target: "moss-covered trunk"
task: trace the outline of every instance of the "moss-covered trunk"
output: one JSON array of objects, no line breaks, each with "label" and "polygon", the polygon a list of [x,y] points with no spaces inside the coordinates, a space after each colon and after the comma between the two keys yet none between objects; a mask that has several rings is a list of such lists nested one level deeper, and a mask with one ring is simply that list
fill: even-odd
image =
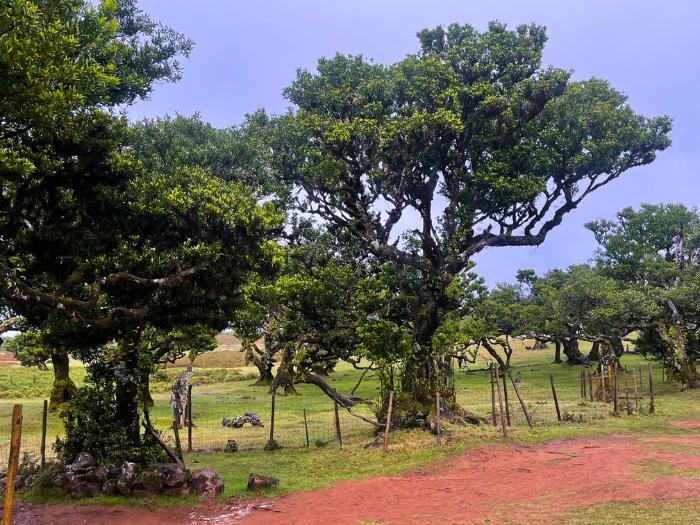
[{"label": "moss-covered trunk", "polygon": [[58,348],[54,348],[51,353],[51,358],[54,375],[54,380],[52,390],[50,396],[50,406],[51,410],[58,410],[64,405],[72,400],[78,390],[70,377],[70,366],[68,353]]},{"label": "moss-covered trunk", "polygon": [[445,415],[465,418],[472,422],[477,421],[459,406],[456,399],[452,369],[449,358],[444,358],[433,348],[433,338],[440,325],[445,314],[450,309],[449,298],[445,290],[451,278],[427,278],[419,298],[414,315],[412,351],[404,363],[400,379],[401,387],[395,408],[395,414],[404,426],[428,427],[435,414],[437,393],[440,392],[441,410]]},{"label": "moss-covered trunk", "polygon": [[115,382],[116,412],[117,419],[132,443],[124,445],[131,446],[138,446],[140,439],[138,404],[139,396],[138,351],[137,342],[125,337],[119,344],[114,356]]},{"label": "moss-covered trunk", "polygon": [[686,329],[683,323],[679,322],[680,323],[667,325],[663,323],[659,323],[657,331],[668,348],[667,353],[667,365],[671,371],[672,375],[686,388],[696,388],[700,387],[700,374],[698,374],[695,363],[688,357],[687,346],[687,338]]}]

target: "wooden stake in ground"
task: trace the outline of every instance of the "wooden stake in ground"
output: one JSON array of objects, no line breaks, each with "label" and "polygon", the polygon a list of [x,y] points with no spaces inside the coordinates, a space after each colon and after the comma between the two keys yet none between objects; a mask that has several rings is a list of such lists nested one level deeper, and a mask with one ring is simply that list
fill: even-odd
[{"label": "wooden stake in ground", "polygon": [[502,382],[504,398],[505,410],[506,418],[508,426],[512,426],[511,419],[511,415],[510,411],[509,402],[508,392],[506,378],[506,372],[504,368],[502,371]]},{"label": "wooden stake in ground", "polygon": [[392,413],[393,405],[393,400],[394,392],[390,390],[390,393],[387,413],[385,429],[384,442],[383,450],[386,454],[388,445],[388,437],[390,429]]},{"label": "wooden stake in ground", "polygon": [[40,468],[43,469],[45,465],[46,454],[45,453],[46,442],[47,426],[48,405],[48,401],[44,399],[43,403],[42,420],[42,427],[40,447]]},{"label": "wooden stake in ground", "polygon": [[175,447],[176,453],[181,462],[183,460],[183,455],[182,451],[180,438],[179,433],[179,426],[177,420],[173,420],[173,427],[175,442]]},{"label": "wooden stake in ground", "polygon": [[511,372],[509,370],[508,374],[512,385],[518,399],[521,407],[525,416],[529,427],[532,428],[533,424],[531,417],[528,411],[525,403],[521,395],[518,387],[512,376]]},{"label": "wooden stake in ground", "polygon": [[593,378],[590,369],[590,367],[587,368],[588,381],[589,393],[590,401],[592,402],[594,401],[593,382]]},{"label": "wooden stake in ground", "polygon": [[618,415],[618,371],[617,366],[615,366],[614,371],[614,387],[613,398],[614,414]]},{"label": "wooden stake in ground", "polygon": [[440,394],[438,391],[436,394],[436,426],[437,444],[440,445],[441,443],[441,439],[440,416]]},{"label": "wooden stake in ground", "polygon": [[624,379],[625,396],[626,400],[626,410],[628,415],[631,415],[632,412],[630,403],[629,394],[629,388],[628,383],[627,372],[625,372]]},{"label": "wooden stake in ground", "polygon": [[554,376],[550,375],[550,381],[553,398],[555,405],[558,421],[561,421],[561,416],[557,395],[555,388],[553,377]]},{"label": "wooden stake in ground", "polygon": [[174,451],[163,442],[158,434],[149,423],[145,422],[143,424],[145,429],[146,429],[170,458],[174,462],[183,465],[181,460]]},{"label": "wooden stake in ground", "polygon": [[306,448],[310,446],[309,440],[309,436],[307,418],[306,409],[303,409],[303,415],[305,431],[306,444]]},{"label": "wooden stake in ground", "polygon": [[494,375],[494,368],[493,363],[489,365],[490,374],[491,394],[492,422],[495,427],[497,425],[496,414],[496,397]]},{"label": "wooden stake in ground", "polygon": [[188,387],[187,414],[188,436],[188,444],[187,448],[188,452],[192,452],[192,430],[193,426],[192,403],[192,386],[190,383]]},{"label": "wooden stake in ground", "polygon": [[585,399],[584,390],[584,384],[583,367],[582,369],[581,367],[579,376],[580,396]]},{"label": "wooden stake in ground", "polygon": [[334,415],[336,435],[336,440],[342,448],[342,438],[340,424],[339,416],[338,403],[334,398]]},{"label": "wooden stake in ground", "polygon": [[639,398],[637,384],[637,375],[635,370],[634,369],[632,374],[634,387],[635,403],[635,409],[638,414],[639,412]]},{"label": "wooden stake in ground", "polygon": [[12,511],[14,496],[14,486],[19,459],[19,455],[21,444],[22,416],[22,405],[15,404],[13,411],[9,462],[6,477],[2,525],[11,525],[12,517]]},{"label": "wooden stake in ground", "polygon": [[654,413],[655,411],[655,407],[654,390],[653,386],[652,365],[650,364],[648,365],[649,383],[650,405],[650,413]]},{"label": "wooden stake in ground", "polygon": [[275,412],[276,390],[275,386],[272,391],[271,398],[271,417],[269,437],[269,441],[272,442],[274,439],[274,434]]},{"label": "wooden stake in ground", "polygon": [[587,392],[587,384],[586,371],[587,369],[582,367],[581,369],[582,391],[582,397],[585,401],[588,397]]},{"label": "wooden stake in ground", "polygon": [[495,374],[496,388],[498,396],[499,406],[499,411],[502,429],[503,436],[507,437],[506,421],[505,421],[503,400],[500,388],[499,381],[499,367],[497,364],[495,367]]}]

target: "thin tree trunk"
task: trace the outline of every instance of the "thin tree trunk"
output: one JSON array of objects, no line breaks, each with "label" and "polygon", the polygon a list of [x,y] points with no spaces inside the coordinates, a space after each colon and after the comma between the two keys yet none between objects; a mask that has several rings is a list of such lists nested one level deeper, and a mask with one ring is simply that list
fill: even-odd
[{"label": "thin tree trunk", "polygon": [[562,363],[561,356],[561,343],[559,339],[555,340],[555,350],[554,359],[553,363],[558,364]]},{"label": "thin tree trunk", "polygon": [[54,379],[52,390],[50,396],[50,406],[52,410],[57,410],[63,405],[70,402],[77,392],[77,388],[71,379],[69,374],[70,370],[69,356],[66,352],[58,348],[53,348],[51,355],[51,359],[53,367]]},{"label": "thin tree trunk", "polygon": [[138,352],[136,341],[125,337],[119,344],[114,363],[116,382],[115,394],[116,398],[116,416],[129,439],[132,441],[131,445],[137,445],[140,437],[138,406],[139,387],[137,370],[138,364]]}]

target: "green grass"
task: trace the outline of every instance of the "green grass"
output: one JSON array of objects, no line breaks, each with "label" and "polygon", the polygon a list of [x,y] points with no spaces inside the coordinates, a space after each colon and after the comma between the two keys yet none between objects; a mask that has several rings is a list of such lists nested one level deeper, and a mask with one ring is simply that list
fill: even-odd
[{"label": "green grass", "polygon": [[642,500],[618,501],[612,501],[584,507],[579,507],[575,510],[571,510],[562,521],[568,525],[607,525],[611,523],[636,523],[650,525],[692,525],[698,523],[700,514],[700,499],[640,499]]},{"label": "green grass", "polygon": [[682,469],[674,466],[671,462],[655,459],[645,459],[633,463],[640,469],[636,477],[641,480],[646,481],[660,477],[673,476],[696,478],[700,478],[700,471],[693,469]]}]

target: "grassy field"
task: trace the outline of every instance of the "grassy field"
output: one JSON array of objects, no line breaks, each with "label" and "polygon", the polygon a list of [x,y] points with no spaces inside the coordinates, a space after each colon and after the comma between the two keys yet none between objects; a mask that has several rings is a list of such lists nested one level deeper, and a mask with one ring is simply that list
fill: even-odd
[{"label": "grassy field", "polygon": [[[484,371],[485,361],[480,359],[467,370],[456,371],[456,382],[459,401],[465,407],[488,420],[487,424],[465,427],[445,426],[445,445],[437,447],[434,436],[423,431],[397,432],[390,436],[390,455],[385,455],[376,448],[365,449],[361,445],[374,439],[373,427],[341,410],[342,448],[335,443],[332,404],[315,386],[298,385],[299,396],[277,396],[275,438],[286,447],[272,453],[261,451],[269,432],[270,397],[265,388],[251,386],[251,370],[238,367],[195,368],[193,395],[193,448],[222,448],[228,439],[236,439],[245,451],[234,454],[218,453],[190,453],[184,458],[191,469],[211,465],[226,481],[225,496],[243,496],[248,473],[253,472],[278,477],[283,481],[271,494],[277,494],[326,486],[337,480],[396,473],[453,457],[476,445],[503,440],[498,428],[490,424],[491,395],[488,373]],[[579,368],[551,364],[553,349],[529,351],[520,342],[513,357],[514,376],[535,422],[533,430],[528,428],[512,389],[509,393],[512,422],[508,440],[520,442],[533,442],[550,439],[610,432],[654,433],[664,426],[667,418],[700,418],[700,393],[694,391],[680,392],[676,384],[661,382],[661,370],[655,365],[656,414],[626,414],[623,395],[620,416],[612,416],[609,404],[580,399]],[[12,404],[23,402],[25,418],[23,441],[25,450],[38,450],[42,400],[50,389],[51,373],[21,368],[0,368],[0,383],[12,379],[14,388],[27,393],[25,399],[0,399],[0,457],[5,458]],[[170,378],[183,369],[171,367],[159,373],[168,375],[155,382],[153,417],[158,428],[165,429],[170,422],[167,388]],[[255,411],[265,423],[264,428],[229,429],[221,425],[222,417],[233,417],[246,411]],[[359,378],[359,372],[342,364],[328,379],[338,391],[348,392]],[[625,354],[621,364],[630,371],[643,369],[644,387],[637,385],[640,392],[646,388],[648,362],[636,354]],[[377,383],[371,373],[356,392],[369,399],[377,397]],[[558,424],[551,394],[550,374],[554,380],[565,421]],[[61,433],[60,421],[53,414],[49,419],[49,437]],[[303,420],[306,410],[311,446],[306,449]],[[73,377],[79,382],[85,373],[74,366]],[[226,354],[220,351],[216,363],[227,365]],[[124,502],[119,498],[97,499],[106,502]],[[314,445],[318,439],[324,446]],[[646,396],[641,405],[648,405]]]}]

